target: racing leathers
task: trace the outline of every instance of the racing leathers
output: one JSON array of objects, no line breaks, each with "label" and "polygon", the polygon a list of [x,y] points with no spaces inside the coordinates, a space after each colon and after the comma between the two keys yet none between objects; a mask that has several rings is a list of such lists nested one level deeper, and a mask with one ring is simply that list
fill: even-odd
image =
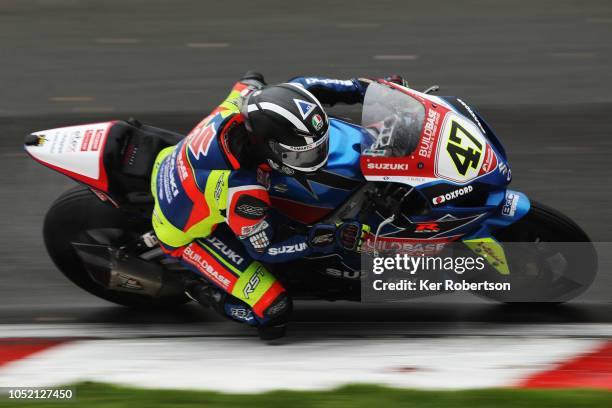
[{"label": "racing leathers", "polygon": [[[155,203],[152,219],[155,232],[165,253],[178,259],[199,277],[203,278],[214,286],[196,286],[196,290],[187,293],[198,300],[209,305],[232,319],[255,326],[283,324],[291,312],[291,301],[281,283],[269,272],[264,263],[284,262],[314,254],[332,253],[347,235],[339,237],[339,232],[355,234],[354,226],[343,230],[333,225],[319,224],[304,232],[291,228],[292,222],[271,208],[268,192],[271,168],[255,159],[249,150],[249,138],[240,109],[244,99],[264,85],[259,80],[244,79],[235,84],[227,98],[192,130],[187,137],[176,145],[162,150],[156,158],[151,185]],[[362,102],[368,80],[343,80],[308,77],[298,77],[291,80],[312,93],[324,104]]]}]

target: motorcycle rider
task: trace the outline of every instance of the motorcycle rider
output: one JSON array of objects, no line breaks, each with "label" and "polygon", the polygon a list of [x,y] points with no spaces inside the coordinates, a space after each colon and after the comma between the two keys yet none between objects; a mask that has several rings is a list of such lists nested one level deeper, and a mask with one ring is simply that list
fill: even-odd
[{"label": "motorcycle rider", "polygon": [[[292,227],[292,222],[271,208],[268,192],[271,170],[290,175],[314,173],[325,165],[328,157],[329,120],[321,104],[362,102],[369,79],[342,80],[310,77],[295,77],[287,83],[267,87],[261,74],[249,71],[232,89],[227,98],[192,130],[187,137],[176,145],[162,150],[155,161],[151,184],[155,205],[153,213],[153,226],[163,252],[179,260],[196,274],[188,280],[186,294],[195,300],[234,320],[258,327],[261,338],[274,338],[282,336],[292,309],[292,303],[283,286],[261,263],[285,262],[313,254],[358,250],[368,227],[356,222],[346,222],[339,225],[315,224],[305,233]],[[404,83],[400,77],[391,77],[396,82]]]}]

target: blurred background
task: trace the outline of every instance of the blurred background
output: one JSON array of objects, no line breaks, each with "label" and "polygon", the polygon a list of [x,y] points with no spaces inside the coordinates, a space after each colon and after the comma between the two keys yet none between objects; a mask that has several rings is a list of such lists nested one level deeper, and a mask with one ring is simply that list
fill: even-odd
[{"label": "blurred background", "polygon": [[[273,349],[259,342],[253,330],[226,321],[194,304],[171,311],[134,311],[111,304],[79,290],[58,272],[46,254],[41,233],[43,217],[53,200],[74,183],[27,158],[22,148],[23,137],[32,131],[103,120],[136,117],[144,123],[186,133],[221,100],[246,70],[260,70],[271,84],[302,74],[340,78],[402,74],[417,91],[438,83],[442,94],[459,96],[481,112],[506,146],[514,176],[512,187],[571,216],[597,242],[612,240],[612,2],[605,0],[521,0],[498,2],[483,0],[385,0],[373,2],[324,1],[72,0],[0,0],[0,297],[0,386],[70,383],[86,379],[144,386],[249,391],[291,387],[328,387],[341,382],[361,381],[413,387],[465,387],[550,386],[549,377],[526,380],[530,375],[579,354],[593,351],[597,375],[587,376],[584,361],[566,367],[575,377],[556,386],[612,386],[612,343],[604,341],[612,335],[612,279],[609,268],[603,268],[588,297],[559,307],[535,308],[490,303],[470,295],[426,298],[405,304],[369,304],[298,302],[286,346]],[[2,366],[28,344],[23,338],[52,338],[59,350]],[[385,390],[348,391],[338,396],[341,407],[354,397],[364,404]],[[334,107],[336,113],[359,118],[360,106]],[[582,405],[584,395],[575,393],[563,401]],[[31,353],[49,346],[33,342]],[[157,394],[144,393],[150,407]],[[476,395],[471,406],[488,401]],[[104,404],[109,390],[103,389],[99,398]],[[85,403],[92,391],[81,390]],[[511,394],[513,407],[522,403]],[[74,337],[91,339],[73,343]]]},{"label": "blurred background", "polygon": [[478,106],[606,103],[612,101],[612,20],[611,5],[606,1],[551,0],[502,2],[476,1],[379,1],[357,6],[348,2],[315,0],[297,3],[264,0],[223,2],[188,0],[169,1],[155,0],[3,0],[1,4],[2,100],[0,113],[4,116],[49,113],[94,112],[138,113],[143,112],[203,112],[224,97],[231,84],[248,68],[262,71],[270,83],[282,81],[296,75],[317,75],[333,77],[378,76],[401,72],[417,90],[437,82],[444,92],[463,96]]},{"label": "blurred background", "polygon": [[[41,225],[47,207],[71,182],[28,159],[20,146],[27,132],[99,120],[137,118],[152,125],[186,133],[222,99],[236,80],[248,69],[260,70],[269,83],[281,82],[299,74],[342,78],[402,74],[418,91],[437,83],[443,94],[460,96],[481,111],[506,145],[514,175],[513,187],[571,216],[597,241],[611,240],[612,193],[610,189],[612,142],[612,2],[556,0],[495,2],[481,0],[382,1],[358,5],[348,2],[310,0],[306,2],[256,1],[208,2],[192,0],[0,0],[0,210],[0,322],[83,321],[164,321],[217,319],[198,308],[152,316],[119,308],[89,295],[74,287],[52,266],[42,244]],[[579,305],[540,315],[486,304],[474,298],[457,307],[425,302],[406,307],[316,303],[301,305],[296,312],[297,322],[394,320],[405,321],[517,320],[596,321],[611,319],[608,290],[602,288],[595,305]],[[341,114],[358,115],[359,106],[339,108]]]}]

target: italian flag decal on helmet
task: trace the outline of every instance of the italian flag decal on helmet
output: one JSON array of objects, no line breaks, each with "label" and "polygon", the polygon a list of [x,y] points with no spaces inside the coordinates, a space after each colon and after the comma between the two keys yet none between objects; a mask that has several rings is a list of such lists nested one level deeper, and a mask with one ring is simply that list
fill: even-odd
[{"label": "italian flag decal on helmet", "polygon": [[315,130],[317,130],[317,131],[321,129],[323,125],[323,120],[320,114],[315,114],[312,118],[311,122]]}]

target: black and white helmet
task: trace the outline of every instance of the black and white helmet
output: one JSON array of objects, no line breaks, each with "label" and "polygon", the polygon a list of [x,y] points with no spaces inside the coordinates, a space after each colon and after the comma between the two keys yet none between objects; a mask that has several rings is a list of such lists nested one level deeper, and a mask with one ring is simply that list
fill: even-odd
[{"label": "black and white helmet", "polygon": [[252,93],[248,98],[243,106],[242,111],[248,129],[254,139],[256,148],[261,156],[273,168],[287,174],[292,174],[296,171],[304,173],[311,173],[316,171],[326,164],[329,152],[329,123],[328,118],[319,101],[309,92],[300,86],[295,84],[286,83],[265,88]]}]

